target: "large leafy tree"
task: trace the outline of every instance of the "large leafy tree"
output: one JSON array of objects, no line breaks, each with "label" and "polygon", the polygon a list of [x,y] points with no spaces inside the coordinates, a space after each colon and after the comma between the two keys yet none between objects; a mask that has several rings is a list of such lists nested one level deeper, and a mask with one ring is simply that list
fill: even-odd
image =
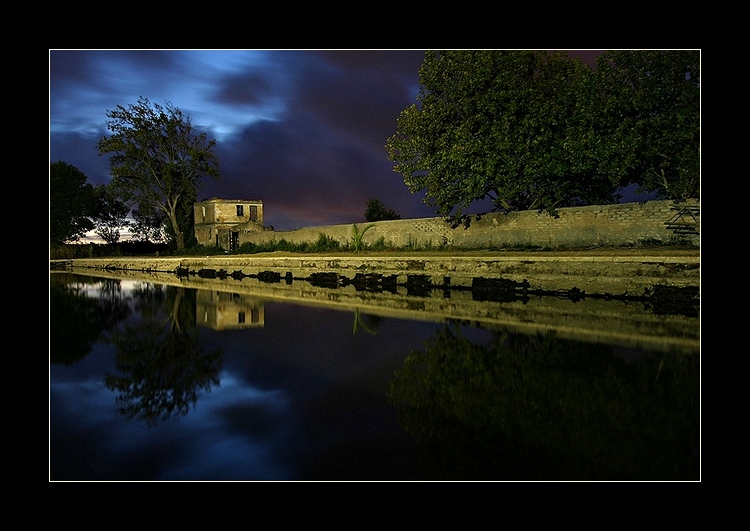
[{"label": "large leafy tree", "polygon": [[583,204],[606,204],[618,199],[619,189],[632,183],[657,196],[679,200],[700,195],[700,52],[693,50],[608,51],[598,58],[596,71],[562,53],[538,51],[428,51],[420,71],[421,88],[416,103],[402,112],[397,121],[397,133],[387,140],[386,146],[395,171],[403,174],[404,182],[413,193],[425,192],[425,203],[435,206],[439,215],[458,215],[475,201],[491,197],[495,210],[538,209],[553,213],[556,207]]},{"label": "large leafy tree", "polygon": [[606,177],[595,172],[596,160],[577,149],[586,139],[581,130],[578,90],[592,74],[591,69],[561,52],[527,51],[483,51],[428,51],[420,70],[420,90],[416,102],[401,113],[397,121],[397,132],[387,140],[386,147],[395,171],[400,173],[412,193],[425,191],[424,202],[435,207],[438,214],[458,217],[473,202],[487,198],[491,199],[495,209],[505,211],[531,209],[554,211],[556,207],[595,202],[613,202],[614,187]]},{"label": "large leafy tree", "polygon": [[94,223],[91,218],[96,212],[96,202],[93,186],[87,182],[87,176],[77,168],[61,160],[50,164],[50,244],[57,245],[72,241],[77,241],[89,231],[94,228]]},{"label": "large leafy tree", "polygon": [[619,50],[606,52],[597,58],[596,79],[587,110],[594,115],[590,119],[594,126],[596,142],[589,145],[599,161],[599,171],[619,185],[637,183],[645,191],[670,199],[698,198],[700,191],[700,52],[696,50]]},{"label": "large leafy tree", "polygon": [[192,126],[190,119],[169,102],[164,107],[141,96],[136,103],[107,112],[107,126],[113,135],[100,139],[97,145],[100,154],[110,154],[111,185],[123,199],[134,205],[142,219],[163,219],[166,224],[165,231],[178,251],[184,250],[190,236],[182,214],[192,206],[197,190],[206,176],[219,179],[218,161],[214,152],[215,140],[207,140],[206,134],[197,132]]}]

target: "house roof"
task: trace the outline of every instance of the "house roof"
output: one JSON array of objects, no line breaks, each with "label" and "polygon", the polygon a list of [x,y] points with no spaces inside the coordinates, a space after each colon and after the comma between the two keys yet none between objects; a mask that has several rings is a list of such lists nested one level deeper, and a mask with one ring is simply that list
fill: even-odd
[{"label": "house roof", "polygon": [[218,202],[223,203],[263,203],[263,200],[251,199],[229,199],[213,198],[196,202],[199,203]]}]

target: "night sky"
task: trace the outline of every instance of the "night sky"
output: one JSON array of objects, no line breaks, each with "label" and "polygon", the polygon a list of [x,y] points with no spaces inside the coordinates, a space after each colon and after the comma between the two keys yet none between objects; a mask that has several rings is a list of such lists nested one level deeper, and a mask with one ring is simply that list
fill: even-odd
[{"label": "night sky", "polygon": [[[108,156],[100,156],[95,146],[99,139],[111,133],[106,129],[107,111],[135,104],[140,96],[162,106],[170,102],[190,118],[193,126],[215,141],[221,180],[206,178],[197,198],[264,200],[265,223],[281,231],[303,227],[364,221],[367,200],[375,197],[404,218],[433,217],[436,211],[422,203],[422,194],[411,194],[387,157],[386,140],[396,132],[398,114],[416,101],[423,50],[53,50],[49,52],[50,95],[50,163],[61,160],[79,168],[93,185],[109,183]],[[598,50],[570,52],[593,66]],[[477,205],[474,213],[488,210],[487,205]]]}]

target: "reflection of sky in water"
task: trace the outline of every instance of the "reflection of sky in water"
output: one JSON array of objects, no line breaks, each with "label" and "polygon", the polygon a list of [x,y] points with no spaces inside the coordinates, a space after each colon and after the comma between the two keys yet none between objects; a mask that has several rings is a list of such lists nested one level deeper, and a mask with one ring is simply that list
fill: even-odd
[{"label": "reflection of sky in water", "polygon": [[232,426],[232,410],[247,411],[259,417],[270,416],[277,418],[284,417],[289,406],[282,391],[265,391],[254,388],[222,371],[220,377],[221,385],[207,394],[202,395],[195,409],[178,421],[184,426],[175,436],[180,439],[180,450],[164,471],[165,478],[177,480],[198,478],[221,480],[240,480],[250,478],[257,480],[294,479],[294,475],[283,463],[275,461],[274,455],[285,443],[285,439],[289,436],[283,423],[277,423],[269,434],[261,424],[260,433],[254,432],[254,422],[242,427]]},{"label": "reflection of sky in water", "polygon": [[[76,286],[77,292],[91,298],[103,298],[102,289],[107,281],[102,280],[92,284],[77,284]],[[147,284],[142,281],[138,280],[123,279],[115,281],[119,286],[119,291],[122,297],[127,297],[131,296],[133,292],[146,286]]]},{"label": "reflection of sky in water", "polygon": [[[110,473],[117,479],[135,472],[137,478],[144,474],[154,480],[266,480],[293,479],[294,474],[273,456],[285,445],[287,427],[280,422],[270,432],[261,424],[260,433],[254,433],[252,423],[242,429],[232,425],[232,409],[248,411],[260,417],[270,416],[275,418],[284,416],[289,406],[282,390],[269,391],[257,389],[223,371],[220,375],[221,385],[200,396],[195,408],[185,416],[150,428],[140,421],[127,421],[114,412],[114,395],[101,381],[89,380],[51,384],[50,395],[52,418],[75,419],[74,424],[66,428],[53,424],[54,430],[71,430],[69,437],[93,436],[98,443],[87,451],[86,461],[75,466],[90,467],[95,479],[107,479]],[[154,456],[160,455],[160,463],[144,461],[138,455],[149,452],[154,447]],[[138,467],[137,472],[128,470],[131,466]],[[167,454],[154,446],[169,450]],[[102,476],[98,477],[100,467]]]}]

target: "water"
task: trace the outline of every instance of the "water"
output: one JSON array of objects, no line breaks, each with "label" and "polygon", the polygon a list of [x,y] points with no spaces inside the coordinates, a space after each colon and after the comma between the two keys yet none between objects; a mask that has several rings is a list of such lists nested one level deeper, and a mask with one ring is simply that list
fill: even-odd
[{"label": "water", "polygon": [[[520,302],[481,302],[475,319],[439,318],[429,312],[429,299],[394,295],[390,313],[369,302],[377,296],[317,287],[316,295],[336,303],[302,303],[250,288],[235,291],[202,289],[123,278],[105,278],[53,271],[50,282],[50,349],[49,466],[52,481],[696,481],[700,479],[700,367],[697,317],[654,315],[643,308],[594,307],[603,328],[582,334],[571,316],[585,315],[585,300],[564,316],[567,326],[536,326],[491,317],[524,311],[533,304]],[[690,337],[669,337],[685,327],[695,329]],[[626,332],[611,331],[611,322],[622,322]],[[565,301],[552,301],[557,313]]]}]

